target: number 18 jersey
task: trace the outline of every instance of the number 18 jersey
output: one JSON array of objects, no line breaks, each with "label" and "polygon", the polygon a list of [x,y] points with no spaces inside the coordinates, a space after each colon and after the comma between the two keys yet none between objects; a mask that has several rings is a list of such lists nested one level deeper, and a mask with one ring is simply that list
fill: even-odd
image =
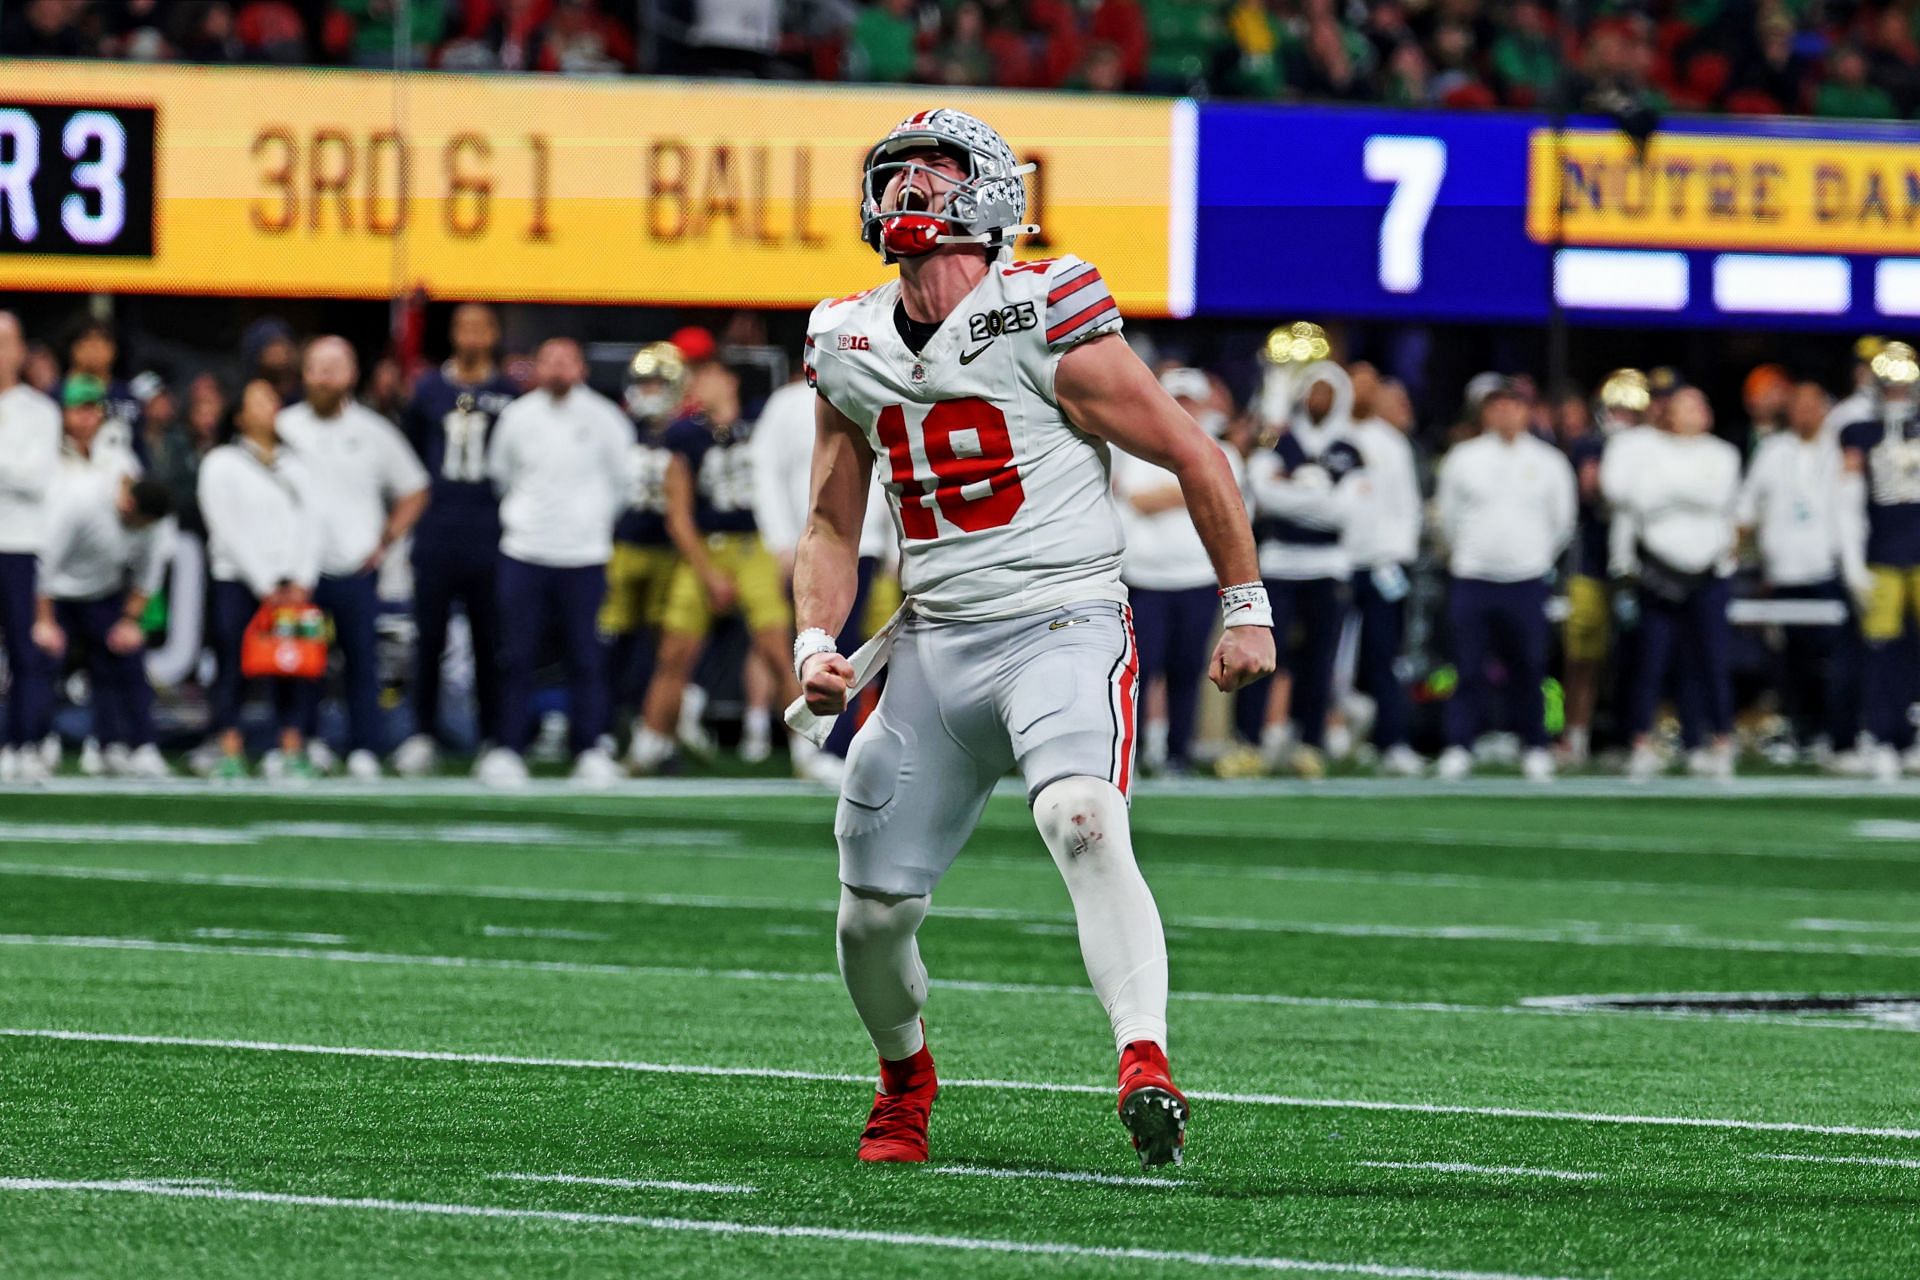
[{"label": "number 18 jersey", "polygon": [[1080,342],[1121,329],[1120,312],[1097,269],[1073,256],[1019,263],[996,262],[917,354],[908,348],[893,319],[901,288],[898,281],[816,306],[808,325],[805,362],[809,383],[866,435],[901,538],[903,587],[917,613],[936,620],[979,621],[1024,615],[1079,601],[1127,599],[1120,575],[1124,539],[1111,488],[1108,446],[1067,421],[1054,395],[1054,379],[1061,356]]}]

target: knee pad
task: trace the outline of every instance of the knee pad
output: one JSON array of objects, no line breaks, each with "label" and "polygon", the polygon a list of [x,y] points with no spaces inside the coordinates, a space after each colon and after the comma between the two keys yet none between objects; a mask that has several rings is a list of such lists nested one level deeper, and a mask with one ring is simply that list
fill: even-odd
[{"label": "knee pad", "polygon": [[1128,849],[1125,798],[1116,786],[1105,779],[1081,775],[1059,779],[1042,788],[1034,798],[1033,816],[1041,835],[1057,859],[1076,861]]},{"label": "knee pad", "polygon": [[837,919],[837,935],[842,944],[858,947],[882,942],[916,932],[927,911],[929,900],[925,897],[902,897],[875,894],[843,887]]}]

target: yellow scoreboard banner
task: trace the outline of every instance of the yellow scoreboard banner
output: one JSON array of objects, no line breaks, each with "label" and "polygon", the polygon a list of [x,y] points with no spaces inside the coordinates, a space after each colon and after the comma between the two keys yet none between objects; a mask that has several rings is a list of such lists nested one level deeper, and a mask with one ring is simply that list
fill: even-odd
[{"label": "yellow scoreboard banner", "polygon": [[982,115],[1039,167],[1029,187],[1044,239],[1022,242],[1022,257],[1072,252],[1098,263],[1125,309],[1163,315],[1168,309],[1172,103],[1050,95],[761,86],[702,82],[0,62],[0,288],[379,298],[421,287],[435,297],[496,300],[803,306],[877,282],[885,268],[858,238],[858,181],[865,150],[901,118],[947,102]]},{"label": "yellow scoreboard banner", "polygon": [[1557,151],[1552,133],[1541,129],[1530,136],[1528,232],[1539,243],[1555,240],[1557,203],[1561,241],[1566,244],[1887,254],[1920,253],[1920,134],[1911,142],[1656,133],[1642,153],[1620,132],[1567,131]]}]

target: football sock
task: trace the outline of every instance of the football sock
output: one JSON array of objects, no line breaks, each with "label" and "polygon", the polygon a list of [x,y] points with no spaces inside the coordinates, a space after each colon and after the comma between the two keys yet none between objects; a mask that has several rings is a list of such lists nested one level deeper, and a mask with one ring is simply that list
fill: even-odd
[{"label": "football sock", "polygon": [[1033,808],[1035,822],[1065,880],[1074,905],[1082,953],[1093,988],[1108,1011],[1118,1049],[1139,1039],[1167,1046],[1168,969],[1164,937],[1156,903],[1139,870],[1132,851],[1126,801],[1120,791],[1104,779],[1077,775],[1048,784],[1036,797]]},{"label": "football sock", "polygon": [[842,976],[857,1011],[882,1059],[895,1061],[913,1057],[925,1044],[920,1019],[927,995],[927,976],[918,951],[916,933],[928,910],[929,898],[877,894],[842,886],[837,925],[837,949]]}]

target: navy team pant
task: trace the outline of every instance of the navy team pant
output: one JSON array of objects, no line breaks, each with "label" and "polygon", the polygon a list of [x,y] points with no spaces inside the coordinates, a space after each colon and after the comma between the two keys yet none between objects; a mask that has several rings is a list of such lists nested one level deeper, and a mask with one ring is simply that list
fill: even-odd
[{"label": "navy team pant", "polygon": [[1169,590],[1133,588],[1129,591],[1140,663],[1139,683],[1144,688],[1156,675],[1165,681],[1168,720],[1167,765],[1178,770],[1189,764],[1201,680],[1205,676],[1210,655],[1209,643],[1220,612],[1219,589],[1211,584],[1193,588]]},{"label": "navy team pant", "polygon": [[[244,633],[259,609],[260,601],[243,582],[214,580],[211,587],[211,631],[217,672],[210,692],[210,728],[215,734],[238,727],[247,683],[240,668]],[[318,681],[272,679],[266,682],[272,687],[277,729],[300,728],[308,715],[310,701],[318,689]]]},{"label": "navy team pant", "polygon": [[1542,685],[1546,675],[1550,641],[1550,624],[1544,612],[1549,590],[1544,580],[1500,582],[1457,577],[1451,581],[1448,613],[1459,683],[1446,711],[1447,745],[1469,748],[1487,722],[1493,691],[1489,671],[1489,660],[1497,658],[1506,670],[1507,729],[1519,735],[1528,748],[1547,746]]},{"label": "navy team pant", "polygon": [[30,553],[0,553],[0,640],[4,641],[10,684],[2,742],[8,746],[22,746],[37,740],[44,732],[43,724],[51,707],[52,666],[49,659],[30,638],[35,614],[36,556]]},{"label": "navy team pant", "polygon": [[[1408,743],[1410,715],[1407,692],[1395,670],[1402,646],[1405,606],[1404,575],[1402,592],[1398,599],[1388,600],[1375,582],[1373,569],[1357,569],[1352,580],[1353,601],[1359,624],[1356,683],[1375,700],[1377,709],[1372,734],[1373,745],[1384,751]],[[1388,566],[1386,571],[1391,572],[1398,566]]]},{"label": "navy team pant", "polygon": [[[1776,682],[1783,712],[1792,723],[1797,741],[1804,745],[1823,734],[1836,749],[1845,749],[1857,735],[1857,712],[1843,665],[1843,644],[1849,628],[1846,621],[1830,626],[1790,626],[1782,628],[1784,640]],[[1770,595],[1776,600],[1818,600],[1850,605],[1849,595],[1838,578],[1806,585],[1772,587]]]},{"label": "navy team pant", "polygon": [[1669,670],[1675,674],[1676,702],[1697,709],[1702,729],[1709,736],[1725,735],[1732,731],[1733,699],[1729,654],[1732,636],[1726,610],[1731,596],[1731,580],[1714,578],[1699,587],[1679,604],[1663,601],[1646,592],[1641,593],[1642,657],[1630,703],[1629,730],[1636,735],[1650,731]]},{"label": "navy team pant", "polygon": [[[348,750],[384,751],[379,724],[379,686],[376,621],[378,606],[376,571],[344,576],[321,576],[312,594],[313,603],[330,615],[333,624],[335,645],[344,660],[344,682],[349,733]],[[308,715],[307,733],[310,738],[316,730],[317,696]]]},{"label": "navy team pant", "polygon": [[123,614],[126,596],[122,590],[94,600],[54,600],[54,618],[67,636],[69,647],[77,641],[85,648],[87,669],[92,688],[92,734],[102,742],[137,747],[153,743],[152,694],[144,666],[145,648],[118,655],[107,646],[108,633]]},{"label": "navy team pant", "polygon": [[499,655],[498,554],[492,545],[457,545],[451,538],[416,541],[411,558],[415,581],[416,665],[413,694],[415,731],[439,738],[443,663],[452,608],[457,602],[465,613],[471,633],[474,662],[474,691],[478,737],[484,741],[499,741],[501,700]]},{"label": "navy team pant", "polygon": [[606,587],[606,563],[567,567],[541,566],[503,555],[498,560],[498,606],[501,623],[501,745],[524,755],[535,733],[532,703],[535,670],[540,644],[550,624],[559,630],[569,685],[569,740],[575,754],[595,746],[608,729],[609,713],[605,647],[598,633],[598,618]]},{"label": "navy team pant", "polygon": [[[1333,670],[1345,608],[1342,578],[1285,579],[1264,578],[1272,605],[1278,669],[1291,675],[1290,711],[1299,743],[1318,749],[1324,745],[1327,718],[1331,703]],[[1236,702],[1236,726],[1243,738],[1256,743],[1260,740],[1271,685],[1265,679],[1243,689]],[[1296,622],[1299,628],[1297,645],[1291,643]]]},{"label": "navy team pant", "polygon": [[[846,623],[835,641],[841,654],[850,655],[866,640],[865,627],[872,584],[879,563],[877,557],[862,556],[858,559],[855,598]],[[859,725],[857,716],[849,708],[849,713],[837,717],[833,728],[823,746],[825,751],[844,759]]]}]

